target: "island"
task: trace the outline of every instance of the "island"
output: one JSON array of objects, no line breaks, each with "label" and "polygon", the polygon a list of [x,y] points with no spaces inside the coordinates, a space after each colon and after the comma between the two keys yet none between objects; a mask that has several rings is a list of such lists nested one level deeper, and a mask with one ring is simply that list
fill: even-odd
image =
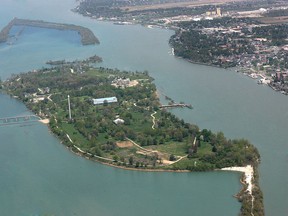
[{"label": "island", "polygon": [[[222,132],[215,133],[206,129],[200,130],[198,126],[188,123],[172,114],[165,105],[160,103],[159,94],[153,81],[147,71],[141,72],[131,72],[101,68],[95,68],[87,64],[81,64],[81,71],[77,70],[80,62],[76,64],[63,65],[51,68],[45,68],[35,71],[12,76],[11,78],[1,83],[3,90],[24,102],[27,107],[48,123],[51,131],[60,139],[62,144],[75,153],[88,159],[93,160],[112,166],[127,169],[146,171],[173,171],[177,172],[200,171],[212,171],[229,170],[243,172],[241,180],[243,188],[236,197],[242,202],[241,215],[264,215],[263,198],[258,183],[257,167],[260,160],[260,156],[257,150],[249,141],[242,139],[227,139]],[[183,102],[178,103],[166,96],[169,103],[184,104]],[[184,106],[176,106],[177,109],[188,109]]]},{"label": "island", "polygon": [[22,19],[14,18],[13,20],[9,22],[9,24],[2,29],[0,33],[0,43],[6,42],[8,40],[10,31],[13,26],[27,26],[52,29],[62,30],[66,30],[75,31],[79,33],[81,37],[81,41],[82,45],[86,45],[99,44],[99,41],[91,30],[87,28],[80,26],[72,24],[65,24],[57,23],[47,22],[40,20],[34,20]]}]

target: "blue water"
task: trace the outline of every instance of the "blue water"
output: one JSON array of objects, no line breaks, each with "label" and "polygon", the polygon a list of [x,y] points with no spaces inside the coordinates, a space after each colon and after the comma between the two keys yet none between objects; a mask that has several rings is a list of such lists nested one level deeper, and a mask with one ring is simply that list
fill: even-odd
[{"label": "blue water", "polygon": [[[288,215],[288,176],[287,172],[288,158],[287,132],[288,124],[287,97],[274,91],[267,87],[257,85],[255,81],[232,71],[192,64],[172,56],[168,41],[173,32],[165,29],[150,29],[139,26],[120,26],[105,22],[100,22],[74,14],[70,10],[76,4],[71,0],[57,1],[15,0],[2,0],[0,27],[4,26],[15,16],[20,18],[41,19],[55,22],[72,23],[91,28],[100,40],[100,45],[82,46],[78,35],[73,32],[30,28],[26,28],[14,45],[0,44],[0,77],[5,80],[12,74],[44,67],[47,60],[68,59],[66,60],[83,59],[96,54],[104,58],[104,62],[100,66],[130,70],[147,70],[154,77],[157,88],[177,101],[184,101],[193,105],[194,110],[184,109],[172,111],[178,116],[201,127],[224,132],[226,136],[233,138],[247,138],[258,147],[262,158],[260,169],[260,182],[264,195],[266,215]],[[29,215],[49,213],[59,215],[99,215],[137,215],[151,214],[157,215],[238,215],[240,204],[232,197],[240,188],[238,173],[191,173],[187,174],[169,173],[142,173],[119,170],[96,164],[76,156],[69,152],[50,134],[45,126],[37,124],[25,127],[14,126],[0,128],[1,143],[0,148],[0,170],[5,172],[0,178],[1,196],[1,215]],[[0,116],[11,116],[29,112],[20,103],[6,96],[0,95]],[[11,165],[7,171],[7,164]]]}]

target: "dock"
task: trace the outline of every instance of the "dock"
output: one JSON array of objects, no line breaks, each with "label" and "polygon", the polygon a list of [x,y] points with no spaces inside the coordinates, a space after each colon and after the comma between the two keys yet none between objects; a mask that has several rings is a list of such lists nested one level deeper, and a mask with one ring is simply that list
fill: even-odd
[{"label": "dock", "polygon": [[0,126],[4,126],[16,124],[21,124],[29,122],[35,122],[41,120],[41,118],[35,115],[26,115],[24,116],[7,117],[1,117],[0,120]]},{"label": "dock", "polygon": [[159,106],[160,109],[165,108],[184,108],[185,107],[191,109],[193,108],[191,104],[178,103],[174,103],[174,104],[163,105]]}]

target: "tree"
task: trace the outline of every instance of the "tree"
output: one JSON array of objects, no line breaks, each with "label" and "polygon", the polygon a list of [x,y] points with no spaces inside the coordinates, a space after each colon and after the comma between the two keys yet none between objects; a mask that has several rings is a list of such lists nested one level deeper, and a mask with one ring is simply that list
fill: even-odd
[{"label": "tree", "polygon": [[103,101],[103,106],[108,106],[108,101],[106,100]]},{"label": "tree", "polygon": [[129,158],[129,165],[133,165],[134,159],[131,155]]},{"label": "tree", "polygon": [[175,155],[171,154],[169,158],[170,161],[175,161],[176,159]]},{"label": "tree", "polygon": [[119,158],[117,155],[114,155],[113,158],[114,161],[117,162],[118,162]]},{"label": "tree", "polygon": [[135,167],[136,168],[138,168],[140,166],[140,162],[138,161],[137,160]]}]

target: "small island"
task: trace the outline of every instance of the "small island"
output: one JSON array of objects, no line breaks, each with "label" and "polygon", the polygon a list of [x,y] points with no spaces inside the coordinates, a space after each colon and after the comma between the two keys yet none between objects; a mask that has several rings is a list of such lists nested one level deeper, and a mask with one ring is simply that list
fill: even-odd
[{"label": "small island", "polygon": [[99,44],[99,41],[94,34],[90,29],[84,27],[71,24],[66,24],[47,22],[39,20],[34,20],[22,19],[14,18],[13,20],[9,22],[9,24],[2,29],[0,33],[0,43],[6,42],[8,40],[10,31],[13,26],[28,26],[35,27],[52,29],[61,30],[68,30],[75,31],[79,33],[81,37],[81,41],[82,45],[86,45]]},{"label": "small island", "polygon": [[[260,155],[255,147],[246,140],[231,140],[226,138],[222,132],[215,133],[206,129],[201,130],[195,125],[188,123],[169,112],[160,102],[153,78],[149,76],[148,72],[131,72],[100,68],[94,68],[86,64],[81,65],[81,71],[77,71],[78,64],[64,65],[58,67],[46,68],[36,71],[15,75],[8,80],[2,83],[4,91],[24,102],[28,108],[43,119],[49,119],[49,126],[51,130],[67,148],[79,155],[106,164],[122,168],[146,171],[199,171],[228,170],[243,172],[242,181],[244,188],[236,197],[242,202],[241,215],[263,215],[263,198],[258,183],[257,167],[260,159]],[[186,109],[184,106],[177,109]],[[173,100],[168,97],[169,101]]]}]

